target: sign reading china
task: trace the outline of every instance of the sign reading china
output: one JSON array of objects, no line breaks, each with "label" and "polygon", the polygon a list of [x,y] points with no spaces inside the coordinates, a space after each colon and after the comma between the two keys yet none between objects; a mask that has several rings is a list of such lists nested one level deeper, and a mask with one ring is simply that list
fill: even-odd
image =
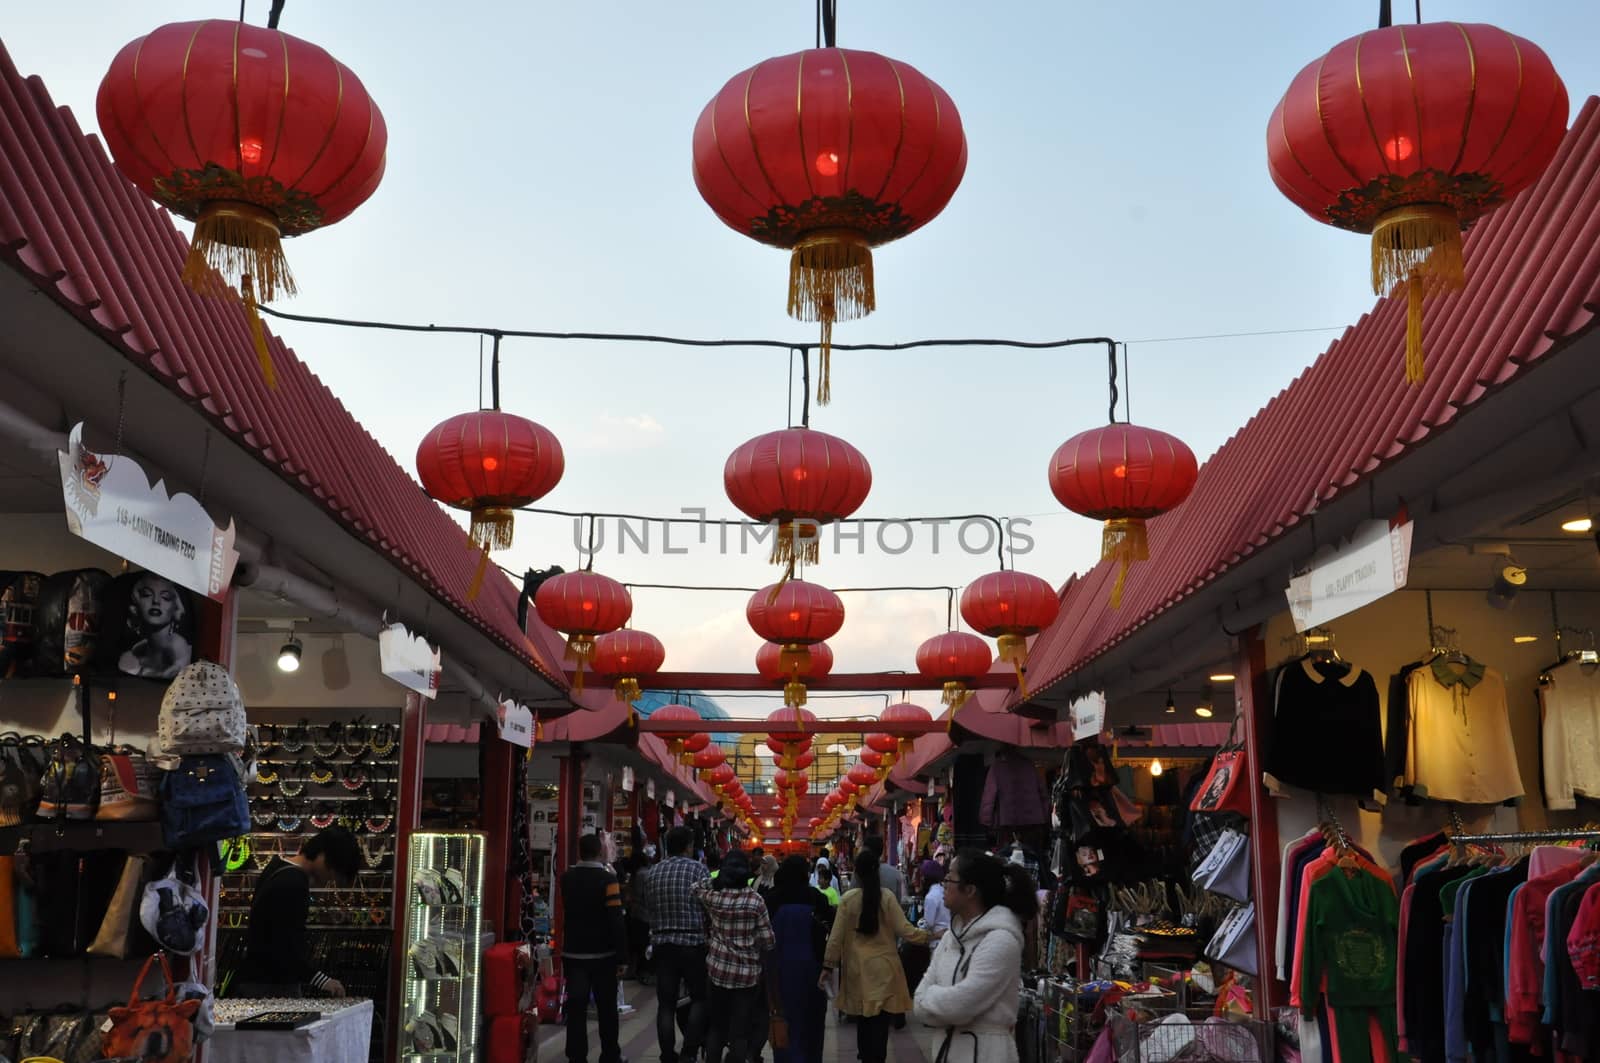
[{"label": "sign reading china", "polygon": [[1412,542],[1413,525],[1407,518],[1394,524],[1383,519],[1362,523],[1348,542],[1331,548],[1313,560],[1307,570],[1291,578],[1286,594],[1296,632],[1304,632],[1368,605],[1407,585]]},{"label": "sign reading china", "polygon": [[1093,692],[1073,701],[1070,710],[1074,742],[1097,735],[1103,732],[1106,712],[1106,701],[1103,692]]},{"label": "sign reading china", "polygon": [[501,702],[497,710],[497,723],[501,739],[524,748],[531,748],[533,740],[533,712],[525,706],[512,702]]},{"label": "sign reading china", "polygon": [[396,623],[379,631],[380,669],[385,676],[429,699],[436,698],[440,683],[441,667],[441,656],[439,651],[429,646],[426,639],[411,634],[403,624]]},{"label": "sign reading china", "polygon": [[139,566],[219,602],[225,599],[238,558],[233,521],[223,530],[216,527],[198,501],[188,494],[168,495],[163,481],[151,485],[142,467],[126,456],[101,457],[82,445],[83,423],[70,430],[68,452],[57,452],[67,521],[70,532]]}]

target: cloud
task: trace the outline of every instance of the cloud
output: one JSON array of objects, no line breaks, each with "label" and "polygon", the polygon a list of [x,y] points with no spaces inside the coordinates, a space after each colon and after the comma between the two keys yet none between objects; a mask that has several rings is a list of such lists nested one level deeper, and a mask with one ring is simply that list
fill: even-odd
[{"label": "cloud", "polygon": [[623,451],[643,449],[659,445],[667,437],[663,424],[649,414],[621,415],[602,413],[594,421],[591,427],[583,433],[577,444],[586,449],[604,451]]}]

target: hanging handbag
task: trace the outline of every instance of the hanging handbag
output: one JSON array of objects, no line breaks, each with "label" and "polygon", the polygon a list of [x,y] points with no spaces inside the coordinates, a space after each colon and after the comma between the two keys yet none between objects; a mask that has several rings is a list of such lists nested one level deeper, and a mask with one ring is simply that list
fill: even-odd
[{"label": "hanging handbag", "polygon": [[24,749],[25,739],[14,730],[0,735],[0,827],[19,825],[34,815],[39,798],[39,765],[33,760],[32,751]]},{"label": "hanging handbag", "polygon": [[1253,783],[1243,742],[1236,734],[1243,717],[1236,717],[1230,729],[1228,742],[1220,748],[1213,759],[1209,772],[1190,805],[1191,811],[1207,813],[1230,812],[1247,816],[1250,811],[1250,787]]},{"label": "hanging handbag", "polygon": [[32,673],[41,676],[58,676],[78,674],[88,671],[96,658],[102,623],[102,603],[113,578],[108,573],[95,569],[82,569],[58,573],[44,580],[35,612],[36,636]]},{"label": "hanging handbag", "polygon": [[36,814],[40,820],[88,820],[94,818],[99,798],[100,770],[99,757],[93,747],[84,744],[76,735],[66,734],[50,743],[50,756],[41,781],[41,795]]},{"label": "hanging handbag", "polygon": [[131,953],[135,929],[140,926],[139,909],[145,885],[148,857],[131,853],[125,860],[117,886],[95,938],[87,950],[88,954],[126,960]]},{"label": "hanging handbag", "polygon": [[1254,930],[1254,906],[1252,902],[1235,909],[1224,918],[1205,950],[1205,954],[1215,961],[1242,973],[1255,976],[1258,968]]},{"label": "hanging handbag", "polygon": [[239,753],[246,747],[247,719],[242,694],[229,672],[219,664],[200,660],[184,668],[170,684],[163,697],[157,722],[158,741],[161,753],[168,755]]},{"label": "hanging handbag", "polygon": [[14,860],[11,856],[0,856],[0,959],[11,959],[22,958],[18,939],[15,898],[16,886]]},{"label": "hanging handbag", "polygon": [[1248,837],[1238,832],[1230,830],[1225,833],[1213,850],[1221,856],[1214,862],[1208,857],[1207,863],[1213,863],[1208,873],[1203,879],[1196,875],[1196,881],[1208,890],[1242,903],[1251,900],[1250,855]]},{"label": "hanging handbag", "polygon": [[249,806],[245,789],[230,758],[224,754],[183,756],[178,768],[165,774],[160,785],[161,800],[160,813],[166,845],[175,849],[222,841],[250,832]]},{"label": "hanging handbag", "polygon": [[41,572],[0,572],[0,678],[13,678],[28,675],[31,668],[36,634],[35,611],[45,578]]},{"label": "hanging handbag", "polygon": [[203,930],[209,919],[209,910],[204,898],[192,881],[193,873],[182,873],[176,861],[168,874],[145,887],[139,905],[139,921],[160,948],[182,955],[190,955],[200,951],[204,942]]},{"label": "hanging handbag", "polygon": [[143,751],[128,745],[118,745],[105,750],[100,757],[100,777],[99,802],[94,818],[103,821],[152,821],[159,818],[160,808],[157,793],[157,772]]},{"label": "hanging handbag", "polygon": [[[135,983],[126,1007],[113,1008],[109,1015],[110,1028],[103,1036],[103,1053],[108,1058],[133,1058],[149,1063],[187,1063],[192,1054],[194,1042],[194,1020],[202,1005],[198,1000],[177,1001],[177,990],[165,954],[158,953],[146,960]],[[165,997],[146,1001],[140,999],[140,988],[152,965],[159,958],[166,989]]]},{"label": "hanging handbag", "polygon": [[149,678],[173,680],[193,662],[196,615],[193,596],[188,590],[150,571],[135,571],[115,578],[104,594],[99,659],[99,670]]}]

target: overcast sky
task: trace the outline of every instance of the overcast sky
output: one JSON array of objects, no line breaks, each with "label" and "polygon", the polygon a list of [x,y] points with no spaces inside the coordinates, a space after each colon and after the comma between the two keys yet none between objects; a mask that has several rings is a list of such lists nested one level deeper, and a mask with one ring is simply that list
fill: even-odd
[{"label": "overcast sky", "polygon": [[[949,337],[1053,338],[1106,335],[1131,342],[1132,419],[1179,434],[1203,460],[1336,337],[1337,331],[1157,343],[1165,338],[1345,326],[1371,308],[1367,239],[1313,223],[1276,191],[1265,170],[1264,123],[1293,74],[1337,42],[1376,24],[1375,2],[1117,3],[845,0],[839,6],[839,45],[882,52],[920,68],[956,100],[970,145],[967,176],[944,214],[876,255],[878,313],[837,327],[840,342]],[[558,330],[814,340],[815,331],[784,316],[787,256],[729,231],[700,200],[690,174],[691,127],[706,101],[733,75],[762,59],[812,46],[815,8],[804,2],[704,0],[695,3],[288,0],[280,28],[325,47],[355,71],[384,112],[390,135],[387,177],[373,198],[346,221],[287,245],[302,294],[283,309],[333,316]],[[832,406],[813,411],[812,425],[852,440],[873,464],[874,488],[861,514],[878,517],[981,513],[1029,519],[1034,546],[1016,565],[1059,584],[1097,559],[1099,526],[1060,510],[1046,484],[1045,463],[1059,442],[1106,417],[1105,357],[1100,347],[1047,352],[953,349],[835,356]],[[786,424],[788,355],[776,351],[506,341],[503,406],[552,428],[566,448],[567,475],[542,504],[568,510],[677,514],[684,506],[732,516],[720,479],[727,453],[750,437]],[[409,472],[425,429],[478,403],[478,341],[283,324],[276,328]],[[93,130],[95,88],[115,51],[159,22],[238,15],[227,0],[111,0],[26,4],[11,0],[0,28],[12,58]],[[664,639],[669,669],[749,670],[758,641],[744,621],[745,594],[637,590],[634,623]],[[1600,82],[1600,8],[1591,0],[1427,2],[1427,18],[1495,22],[1549,51],[1577,109]],[[849,594],[836,671],[913,669],[916,644],[945,628],[943,593]],[[624,581],[755,586],[776,577],[758,546],[742,554],[677,528],[667,557],[659,528],[619,557],[613,524],[595,568]],[[836,586],[965,583],[997,565],[919,527],[910,550],[890,555],[872,542],[825,560],[810,578]],[[577,564],[570,521],[519,517],[516,546],[498,559],[511,567]],[[247,0],[247,18],[264,25],[268,0]],[[878,698],[826,708],[877,712]]]}]

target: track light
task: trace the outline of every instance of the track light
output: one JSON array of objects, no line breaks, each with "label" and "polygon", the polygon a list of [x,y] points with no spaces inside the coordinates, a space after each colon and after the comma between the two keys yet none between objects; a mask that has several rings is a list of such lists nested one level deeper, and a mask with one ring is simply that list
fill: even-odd
[{"label": "track light", "polygon": [[1487,603],[1497,609],[1508,609],[1519,592],[1527,583],[1528,571],[1525,567],[1507,555],[1496,562],[1494,573],[1494,583],[1486,595]]},{"label": "track light", "polygon": [[289,639],[281,647],[277,662],[279,670],[288,673],[296,672],[300,666],[302,654],[302,642],[291,632]]},{"label": "track light", "polygon": [[1214,714],[1212,706],[1214,698],[1213,689],[1209,683],[1202,687],[1201,702],[1195,707],[1194,712],[1196,716],[1205,719],[1211,718]]},{"label": "track light", "polygon": [[1166,714],[1175,714],[1177,710],[1173,695],[1169,688],[1165,709]]}]

